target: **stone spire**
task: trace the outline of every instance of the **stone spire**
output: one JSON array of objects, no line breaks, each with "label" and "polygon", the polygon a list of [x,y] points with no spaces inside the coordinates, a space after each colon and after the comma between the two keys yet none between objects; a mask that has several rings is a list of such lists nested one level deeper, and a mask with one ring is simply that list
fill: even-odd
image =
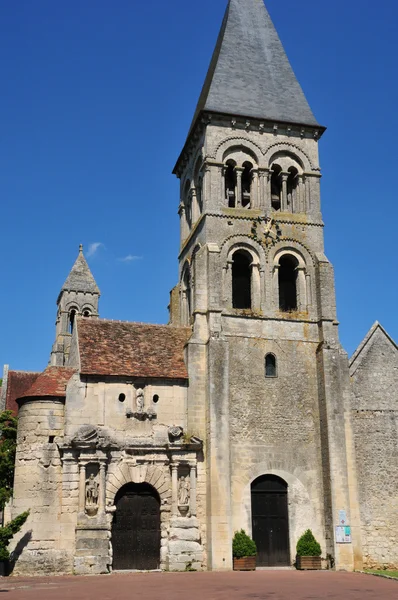
[{"label": "stone spire", "polygon": [[89,267],[83,253],[83,245],[80,243],[79,250],[79,254],[65,282],[61,289],[61,295],[63,291],[75,292],[79,292],[93,294],[101,294]]},{"label": "stone spire", "polygon": [[275,28],[262,0],[229,0],[223,23],[193,120],[192,128],[201,112],[206,111],[314,126],[318,125],[291,66]]},{"label": "stone spire", "polygon": [[50,363],[55,366],[63,366],[67,365],[68,361],[73,331],[76,317],[81,316],[88,318],[98,318],[98,303],[100,295],[100,291],[83,254],[83,247],[80,243],[78,256],[65,282],[62,287],[57,300],[58,310],[56,324],[56,337],[51,354]]}]

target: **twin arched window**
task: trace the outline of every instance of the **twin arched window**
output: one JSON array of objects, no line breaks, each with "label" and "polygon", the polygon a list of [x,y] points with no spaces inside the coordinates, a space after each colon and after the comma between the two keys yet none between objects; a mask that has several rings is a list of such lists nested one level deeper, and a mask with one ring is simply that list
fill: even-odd
[{"label": "twin arched window", "polygon": [[252,205],[253,164],[248,161],[243,162],[242,166],[238,167],[235,161],[230,158],[225,165],[224,177],[225,187],[226,203],[229,208],[233,208],[240,207],[249,209]]}]

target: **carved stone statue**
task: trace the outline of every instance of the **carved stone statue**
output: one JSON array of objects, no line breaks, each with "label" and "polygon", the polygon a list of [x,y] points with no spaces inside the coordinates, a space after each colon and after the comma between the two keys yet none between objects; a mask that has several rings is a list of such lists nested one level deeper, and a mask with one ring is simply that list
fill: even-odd
[{"label": "carved stone statue", "polygon": [[179,488],[179,496],[178,500],[180,506],[186,506],[189,504],[189,500],[190,488],[188,477],[182,477],[180,481]]},{"label": "carved stone statue", "polygon": [[91,474],[86,482],[86,509],[88,513],[92,513],[98,509],[99,493],[99,485],[95,478],[94,474]]},{"label": "carved stone statue", "polygon": [[142,413],[144,412],[144,391],[142,388],[138,388],[140,389],[137,389],[136,400],[137,408],[137,412]]}]

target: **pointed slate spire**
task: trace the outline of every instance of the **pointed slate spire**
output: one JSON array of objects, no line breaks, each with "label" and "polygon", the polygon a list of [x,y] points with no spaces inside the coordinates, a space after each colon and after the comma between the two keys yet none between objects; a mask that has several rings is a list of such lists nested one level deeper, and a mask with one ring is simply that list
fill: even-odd
[{"label": "pointed slate spire", "polygon": [[79,254],[61,290],[61,291],[71,291],[95,294],[100,294],[99,289],[83,254],[83,247],[80,243],[79,250]]},{"label": "pointed slate spire", "polygon": [[263,0],[229,0],[223,23],[194,117],[192,127],[202,110],[247,117],[319,126],[312,112],[290,64],[282,44],[265,6]]}]

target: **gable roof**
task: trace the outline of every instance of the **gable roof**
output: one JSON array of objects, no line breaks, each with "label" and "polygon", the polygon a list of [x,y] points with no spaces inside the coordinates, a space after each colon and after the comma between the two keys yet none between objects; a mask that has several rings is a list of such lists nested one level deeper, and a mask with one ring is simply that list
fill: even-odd
[{"label": "gable roof", "polygon": [[80,244],[79,250],[79,254],[66,280],[61,289],[61,291],[69,291],[82,292],[100,295],[100,291],[93,276],[86,260],[83,254],[83,248]]},{"label": "gable roof", "polygon": [[191,328],[111,321],[99,319],[77,318],[77,336],[80,359],[80,373],[88,375],[145,377],[168,379],[187,379],[188,375],[183,354],[184,347],[192,333]]},{"label": "gable roof", "polygon": [[315,126],[319,126],[313,114],[292,68],[263,0],[229,0],[228,6],[210,65],[194,116],[191,130],[202,110],[241,116]]},{"label": "gable roof", "polygon": [[392,339],[378,321],[376,321],[367,334],[352,356],[349,363],[350,369],[350,375],[352,376],[361,364],[362,360],[366,354],[366,350],[370,347],[378,334],[383,335],[394,348],[398,351],[398,347],[394,340]]},{"label": "gable roof", "polygon": [[66,386],[72,376],[76,371],[76,368],[49,366],[38,376],[30,388],[25,391],[18,399],[31,398],[62,397],[66,397]]}]

